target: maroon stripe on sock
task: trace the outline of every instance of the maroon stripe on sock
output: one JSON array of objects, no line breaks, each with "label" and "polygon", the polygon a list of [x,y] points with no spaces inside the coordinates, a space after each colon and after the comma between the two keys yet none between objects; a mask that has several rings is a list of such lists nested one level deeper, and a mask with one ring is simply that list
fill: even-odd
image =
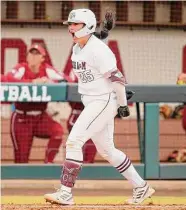
[{"label": "maroon stripe on sock", "polygon": [[119,166],[115,167],[115,168],[119,170],[120,167],[124,164],[127,159],[127,155],[124,160]]},{"label": "maroon stripe on sock", "polygon": [[118,170],[118,171],[122,171],[128,164],[130,161],[127,157],[127,161],[126,161],[124,165],[123,163],[123,166],[119,169]]},{"label": "maroon stripe on sock", "polygon": [[129,163],[128,166],[127,166],[121,171],[119,172],[122,173],[127,170],[130,166],[131,165],[131,161],[129,159]]}]

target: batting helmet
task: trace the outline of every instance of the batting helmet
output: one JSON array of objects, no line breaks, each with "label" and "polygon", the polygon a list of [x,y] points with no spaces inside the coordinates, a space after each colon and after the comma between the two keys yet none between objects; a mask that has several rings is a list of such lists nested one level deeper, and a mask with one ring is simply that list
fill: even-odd
[{"label": "batting helmet", "polygon": [[74,23],[83,23],[86,25],[83,28],[76,32],[75,31],[75,36],[78,38],[83,37],[87,35],[95,32],[96,27],[97,23],[95,15],[91,10],[87,9],[76,9],[74,10],[73,10],[69,13],[68,20],[64,22],[63,23],[63,24]]}]

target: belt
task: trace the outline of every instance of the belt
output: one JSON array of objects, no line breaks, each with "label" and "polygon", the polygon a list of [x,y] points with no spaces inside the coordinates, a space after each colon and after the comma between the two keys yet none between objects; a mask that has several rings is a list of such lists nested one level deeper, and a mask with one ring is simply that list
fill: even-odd
[{"label": "belt", "polygon": [[15,111],[20,114],[31,115],[36,116],[42,114],[42,111],[24,111],[16,109]]}]

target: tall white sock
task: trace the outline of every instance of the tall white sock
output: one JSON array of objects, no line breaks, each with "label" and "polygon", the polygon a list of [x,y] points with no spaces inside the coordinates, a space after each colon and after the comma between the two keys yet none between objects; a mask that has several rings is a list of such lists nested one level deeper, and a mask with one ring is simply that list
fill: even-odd
[{"label": "tall white sock", "polygon": [[142,179],[135,169],[128,157],[126,156],[123,162],[118,166],[115,168],[132,184],[134,188],[139,187],[143,187],[145,184],[146,183],[145,180]]}]

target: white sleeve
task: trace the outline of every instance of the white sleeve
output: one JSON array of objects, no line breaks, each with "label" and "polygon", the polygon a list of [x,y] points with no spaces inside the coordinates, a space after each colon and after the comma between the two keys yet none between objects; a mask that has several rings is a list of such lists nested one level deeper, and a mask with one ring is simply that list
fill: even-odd
[{"label": "white sleeve", "polygon": [[125,85],[122,84],[117,82],[112,82],[112,84],[115,94],[116,92],[117,97],[117,101],[120,106],[127,106],[126,90]]},{"label": "white sleeve", "polygon": [[96,62],[95,60],[98,69],[99,69],[102,74],[104,74],[108,72],[111,72],[117,69],[117,64],[116,59],[114,53],[109,49],[110,48],[106,46],[106,47],[99,51],[99,52],[96,57]]}]

